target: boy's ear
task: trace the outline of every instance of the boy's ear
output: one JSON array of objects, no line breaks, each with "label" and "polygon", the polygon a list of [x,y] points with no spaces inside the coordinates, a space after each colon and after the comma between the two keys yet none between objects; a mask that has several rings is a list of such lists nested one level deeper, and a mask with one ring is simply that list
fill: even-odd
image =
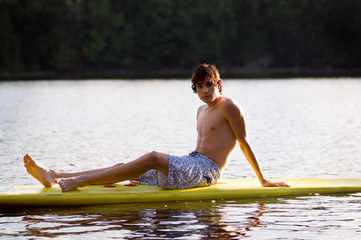
[{"label": "boy's ear", "polygon": [[222,82],[222,80],[219,80],[217,83],[218,89],[220,90]]}]

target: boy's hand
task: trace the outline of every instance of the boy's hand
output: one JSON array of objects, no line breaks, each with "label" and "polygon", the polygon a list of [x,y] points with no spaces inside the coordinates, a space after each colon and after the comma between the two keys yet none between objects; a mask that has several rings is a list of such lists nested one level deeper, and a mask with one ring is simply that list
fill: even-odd
[{"label": "boy's hand", "polygon": [[289,185],[284,182],[273,182],[268,180],[264,180],[262,184],[263,187],[290,187],[290,185]]}]

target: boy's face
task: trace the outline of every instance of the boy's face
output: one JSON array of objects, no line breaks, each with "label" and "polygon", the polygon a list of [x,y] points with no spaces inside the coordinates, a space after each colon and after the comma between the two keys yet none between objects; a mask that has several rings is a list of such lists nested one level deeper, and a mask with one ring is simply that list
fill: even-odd
[{"label": "boy's face", "polygon": [[216,84],[209,81],[205,81],[200,84],[197,84],[196,87],[197,93],[201,101],[202,101],[207,104],[212,102],[218,98],[220,97],[219,87],[220,87],[219,83]]}]

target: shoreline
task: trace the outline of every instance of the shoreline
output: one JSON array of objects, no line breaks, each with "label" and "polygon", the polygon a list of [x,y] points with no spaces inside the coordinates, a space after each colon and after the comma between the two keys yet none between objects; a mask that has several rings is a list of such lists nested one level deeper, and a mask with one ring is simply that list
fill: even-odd
[{"label": "shoreline", "polygon": [[[103,79],[127,79],[131,80],[136,79],[179,79],[190,78],[194,69],[175,69],[173,70],[150,70],[128,71],[124,70],[110,71],[78,72],[57,72],[53,71],[33,72],[5,73],[0,73],[0,81],[32,80],[68,80]],[[303,69],[299,68],[268,68],[264,69],[234,68],[220,68],[221,76],[224,78],[252,79],[271,78],[269,79],[278,78],[309,78],[316,77],[314,78],[331,77],[349,77],[354,78],[361,77],[361,68],[345,69],[334,69],[324,68],[320,69],[306,68]]]}]

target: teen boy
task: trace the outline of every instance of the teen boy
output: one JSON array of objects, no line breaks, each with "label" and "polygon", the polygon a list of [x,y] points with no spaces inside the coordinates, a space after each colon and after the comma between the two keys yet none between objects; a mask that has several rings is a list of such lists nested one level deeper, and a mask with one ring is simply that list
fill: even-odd
[{"label": "teen boy", "polygon": [[197,113],[197,145],[193,153],[180,157],[153,151],[125,164],[121,163],[106,168],[72,173],[66,173],[43,167],[31,158],[28,154],[24,156],[24,165],[30,174],[46,187],[50,187],[58,182],[63,192],[75,190],[76,188],[92,184],[106,184],[120,182],[126,180],[137,180],[142,184],[158,185],[159,187],[167,189],[199,187],[212,185],[216,183],[229,161],[238,141],[242,151],[255,172],[262,186],[267,187],[281,186],[282,187],[290,186],[283,182],[272,182],[264,178],[255,155],[248,141],[244,116],[238,104],[234,101],[221,95],[222,91],[222,81],[216,66],[207,64],[201,64],[194,71],[192,77],[192,89],[205,104],[199,107]]}]

